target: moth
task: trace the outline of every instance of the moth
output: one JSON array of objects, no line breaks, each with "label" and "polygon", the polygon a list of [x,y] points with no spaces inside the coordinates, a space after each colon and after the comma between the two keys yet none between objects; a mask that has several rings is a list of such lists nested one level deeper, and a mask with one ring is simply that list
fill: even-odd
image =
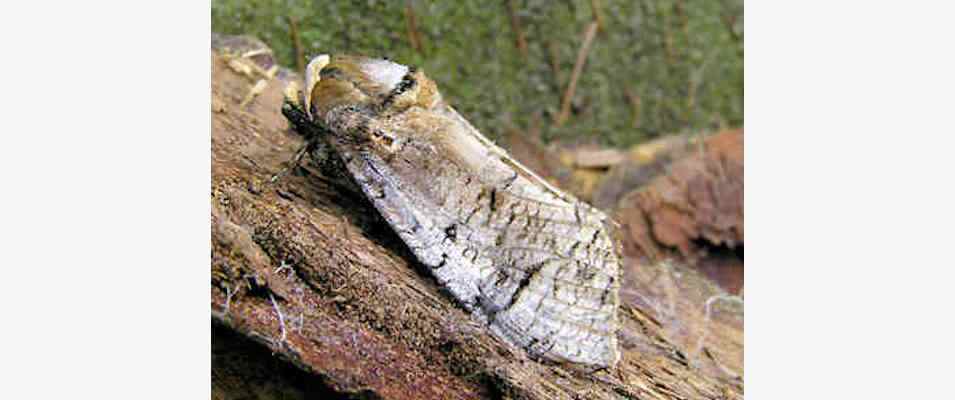
[{"label": "moth", "polygon": [[391,227],[432,274],[439,284],[497,337],[525,349],[533,358],[559,362],[572,362],[598,368],[613,367],[620,358],[617,342],[620,260],[610,234],[611,222],[605,214],[548,183],[486,138],[443,99],[435,83],[419,70],[387,60],[341,55],[319,55],[307,66],[303,96],[304,108],[309,122],[324,131],[324,140],[341,159],[350,176]]}]

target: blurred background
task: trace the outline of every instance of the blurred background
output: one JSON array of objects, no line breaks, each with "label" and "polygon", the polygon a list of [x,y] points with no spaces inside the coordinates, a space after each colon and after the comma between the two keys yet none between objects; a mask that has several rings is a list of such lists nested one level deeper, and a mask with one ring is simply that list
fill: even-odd
[{"label": "blurred background", "polygon": [[[529,132],[545,142],[592,143],[622,148],[667,134],[712,131],[743,126],[743,0],[589,0],[333,1],[213,0],[212,5],[212,31],[222,34],[252,34],[272,48],[278,64],[300,72],[303,64],[319,53],[351,53],[383,57],[420,67],[437,82],[445,97],[488,137],[499,138],[511,128]],[[576,79],[573,73],[580,57],[583,61]],[[598,27],[588,41],[591,23]]]}]

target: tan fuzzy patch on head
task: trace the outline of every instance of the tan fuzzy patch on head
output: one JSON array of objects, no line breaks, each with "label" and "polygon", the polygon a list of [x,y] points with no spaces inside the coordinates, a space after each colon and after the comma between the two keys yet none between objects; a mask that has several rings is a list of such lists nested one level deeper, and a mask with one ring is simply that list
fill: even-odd
[{"label": "tan fuzzy patch on head", "polygon": [[418,86],[418,96],[417,94],[418,105],[423,108],[428,109],[434,108],[442,102],[442,97],[437,88],[437,85],[421,71],[417,71],[415,75]]},{"label": "tan fuzzy patch on head", "polygon": [[306,68],[305,75],[305,90],[304,94],[305,102],[305,109],[307,113],[311,114],[311,103],[312,91],[320,80],[320,73],[322,69],[330,63],[331,57],[326,54],[322,54],[312,59]]}]

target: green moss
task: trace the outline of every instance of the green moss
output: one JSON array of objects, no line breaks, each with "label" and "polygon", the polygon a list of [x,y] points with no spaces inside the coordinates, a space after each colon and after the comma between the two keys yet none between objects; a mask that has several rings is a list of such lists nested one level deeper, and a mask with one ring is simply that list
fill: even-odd
[{"label": "green moss", "polygon": [[[212,30],[227,34],[253,34],[270,45],[283,65],[294,67],[296,62],[287,18],[295,17],[306,58],[322,53],[349,53],[383,56],[420,67],[437,82],[447,98],[482,131],[493,137],[511,127],[528,128],[540,117],[543,139],[597,141],[611,145],[630,145],[661,134],[743,125],[743,0],[689,0],[683,1],[635,0],[600,0],[606,29],[597,36],[573,100],[573,114],[561,128],[551,122],[560,109],[560,101],[574,65],[585,27],[593,19],[589,0],[518,0],[514,2],[528,45],[527,59],[518,51],[505,2],[476,0],[448,1],[416,1],[411,3],[423,45],[423,55],[410,46],[404,1],[313,2],[268,0],[214,0],[212,7]],[[551,54],[555,55],[559,73],[556,78],[551,71]],[[639,108],[635,111],[631,98],[639,98]]]}]

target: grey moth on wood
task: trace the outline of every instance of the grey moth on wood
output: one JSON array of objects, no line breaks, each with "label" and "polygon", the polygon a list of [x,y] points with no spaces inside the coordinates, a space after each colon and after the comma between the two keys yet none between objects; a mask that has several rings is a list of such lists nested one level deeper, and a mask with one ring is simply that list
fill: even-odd
[{"label": "grey moth on wood", "polygon": [[492,143],[443,100],[434,82],[417,69],[385,60],[351,56],[321,55],[312,60],[307,68],[303,103],[308,119],[328,134],[322,139],[333,148],[358,186],[396,233],[449,293],[499,338],[525,349],[532,357],[550,361],[576,363],[598,368],[615,366],[620,357],[617,343],[620,260],[610,233],[610,221],[605,214],[549,184]]}]

